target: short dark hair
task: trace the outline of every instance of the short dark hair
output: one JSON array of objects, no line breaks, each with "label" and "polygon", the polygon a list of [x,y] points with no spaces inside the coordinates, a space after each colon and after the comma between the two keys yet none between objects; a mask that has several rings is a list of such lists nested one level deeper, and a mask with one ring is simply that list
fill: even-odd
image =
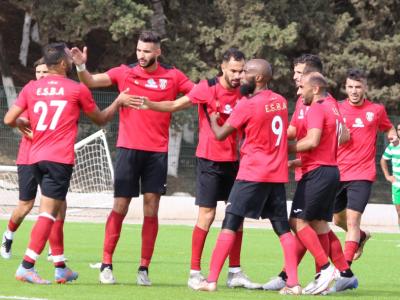
[{"label": "short dark hair", "polygon": [[159,35],[156,32],[152,31],[144,31],[140,33],[139,37],[139,41],[141,41],[147,43],[152,43],[160,45],[161,39]]},{"label": "short dark hair", "polygon": [[40,65],[45,64],[44,57],[41,57],[41,58],[35,61],[33,65],[34,69],[35,68]]},{"label": "short dark hair", "polygon": [[66,47],[67,47],[65,43],[61,42],[56,42],[58,43],[53,43],[46,45],[43,49],[43,55],[44,61],[48,67],[52,66],[57,65],[63,60],[67,58],[67,55],[65,51]]},{"label": "short dark hair", "polygon": [[364,70],[359,69],[355,68],[352,68],[347,71],[347,75],[346,78],[357,81],[367,80],[367,76]]},{"label": "short dark hair", "polygon": [[309,83],[313,86],[318,86],[324,93],[328,88],[328,83],[324,76],[319,73],[312,73],[314,74],[310,74],[308,79]]},{"label": "short dark hair", "polygon": [[228,62],[232,58],[236,61],[238,61],[245,60],[245,56],[243,52],[236,48],[232,47],[225,51],[222,57],[222,61],[224,62]]},{"label": "short dark hair", "polygon": [[317,72],[322,73],[323,69],[323,65],[321,60],[319,57],[319,56],[312,54],[303,54],[295,59],[294,62],[294,66],[296,66],[298,64],[304,64],[311,70],[308,72]]}]

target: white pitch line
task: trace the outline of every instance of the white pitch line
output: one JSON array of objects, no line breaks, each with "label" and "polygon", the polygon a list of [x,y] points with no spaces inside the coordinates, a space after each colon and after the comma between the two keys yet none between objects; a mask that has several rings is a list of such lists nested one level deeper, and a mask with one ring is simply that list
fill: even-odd
[{"label": "white pitch line", "polygon": [[4,296],[0,295],[0,299],[6,299],[23,300],[49,300],[45,298],[35,298],[19,296]]}]

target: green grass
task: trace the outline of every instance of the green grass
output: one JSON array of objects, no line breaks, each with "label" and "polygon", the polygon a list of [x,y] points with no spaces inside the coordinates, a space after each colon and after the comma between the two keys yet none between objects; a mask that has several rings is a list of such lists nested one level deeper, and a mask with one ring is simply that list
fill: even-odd
[{"label": "green grass", "polygon": [[[227,270],[225,265],[219,281],[218,293],[193,292],[186,287],[190,258],[191,233],[192,228],[188,226],[175,226],[161,225],[154,255],[150,270],[150,277],[153,283],[153,287],[137,287],[135,282],[140,252],[140,225],[125,225],[114,258],[114,271],[118,284],[111,286],[103,286],[98,283],[98,270],[90,269],[88,264],[101,261],[104,224],[67,223],[65,227],[65,253],[69,260],[68,265],[74,270],[79,272],[78,281],[65,285],[40,286],[19,282],[14,279],[14,274],[20,262],[27,244],[32,222],[25,222],[18,231],[13,245],[13,256],[11,260],[0,260],[0,299],[5,296],[33,297],[51,299],[147,299],[151,300],[164,299],[272,299],[282,298],[276,292],[254,291],[225,288]],[[349,299],[400,299],[399,275],[400,257],[400,238],[395,234],[374,234],[368,243],[362,258],[352,265],[361,285],[355,290],[329,296],[330,298]],[[282,257],[279,241],[271,230],[253,229],[245,229],[242,253],[242,266],[253,281],[264,282],[278,273],[282,264]],[[307,254],[299,269],[300,281],[304,287],[313,277],[314,267],[311,257]],[[206,274],[212,249],[219,229],[213,229],[208,237],[203,257],[203,268]],[[47,279],[53,279],[54,271],[52,266],[45,258],[45,251],[37,263],[38,274]],[[6,228],[6,221],[1,220],[0,229]],[[301,299],[314,298],[310,296]]]}]

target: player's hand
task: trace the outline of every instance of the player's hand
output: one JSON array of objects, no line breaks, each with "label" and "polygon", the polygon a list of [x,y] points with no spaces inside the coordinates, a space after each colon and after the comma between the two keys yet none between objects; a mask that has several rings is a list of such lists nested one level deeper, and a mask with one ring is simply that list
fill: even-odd
[{"label": "player's hand", "polygon": [[25,136],[30,139],[34,138],[33,137],[33,133],[30,125],[30,121],[28,119],[24,118],[18,118],[16,121],[16,125],[20,132]]},{"label": "player's hand", "polygon": [[211,123],[215,123],[216,124],[218,119],[220,115],[219,116],[219,112],[213,112],[209,115],[210,117],[210,121]]},{"label": "player's hand", "polygon": [[301,167],[301,161],[300,159],[297,159],[293,160],[289,160],[288,163],[288,168],[291,169],[295,169],[297,167]]},{"label": "player's hand", "polygon": [[391,182],[392,183],[396,182],[396,180],[394,176],[389,176],[385,177],[387,181]]},{"label": "player's hand", "polygon": [[79,65],[86,64],[87,60],[87,47],[85,47],[83,48],[83,52],[77,47],[73,47],[70,51],[72,59],[75,65]]}]

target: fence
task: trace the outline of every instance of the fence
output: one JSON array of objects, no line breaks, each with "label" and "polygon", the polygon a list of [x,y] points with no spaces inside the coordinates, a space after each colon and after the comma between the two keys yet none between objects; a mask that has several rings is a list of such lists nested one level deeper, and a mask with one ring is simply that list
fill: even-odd
[{"label": "fence", "polygon": [[[179,126],[183,131],[179,154],[177,176],[168,176],[168,195],[184,193],[185,194],[195,195],[195,168],[196,164],[195,153],[197,142],[197,116],[196,107],[181,112],[175,113],[172,122],[173,125],[183,119],[189,120],[185,126]],[[0,126],[0,165],[13,165],[17,154],[20,136],[18,132],[7,127],[1,121]],[[381,156],[386,146],[384,136],[379,134],[377,144],[377,153],[376,157],[377,165],[377,179],[372,189],[371,202],[376,203],[391,203],[391,191],[390,184],[386,182],[380,169],[379,162]],[[107,133],[107,138],[113,160],[115,156],[115,147],[118,129],[118,116],[112,121],[104,127]],[[116,98],[117,94],[113,92],[93,91],[93,95],[98,105],[101,109],[106,107],[112,101]],[[85,116],[81,116],[78,134],[78,139],[81,139],[98,130],[98,127],[90,122]],[[0,87],[0,114],[2,118],[7,110],[7,103],[3,87]],[[295,188],[295,184],[293,174],[291,174],[291,179],[287,186],[288,199],[292,199]],[[391,116],[391,120],[395,123],[400,119],[396,116]],[[293,103],[288,107],[293,111]],[[176,153],[172,150],[170,145],[170,152]],[[186,119],[181,117],[186,115]],[[187,118],[188,113],[191,117]]]}]

